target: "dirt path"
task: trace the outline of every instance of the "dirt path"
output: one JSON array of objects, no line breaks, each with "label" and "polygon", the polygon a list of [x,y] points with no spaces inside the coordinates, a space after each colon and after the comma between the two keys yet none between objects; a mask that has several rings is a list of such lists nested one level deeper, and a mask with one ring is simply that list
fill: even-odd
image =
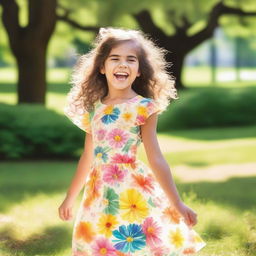
[{"label": "dirt path", "polygon": [[233,146],[238,147],[241,145],[243,146],[247,146],[256,145],[256,137],[255,139],[251,139],[246,141],[243,139],[223,140],[219,141],[213,140],[215,141],[201,141],[203,142],[195,141],[191,141],[179,139],[171,138],[173,139],[166,138],[162,136],[158,136],[159,145],[163,153],[172,152],[177,152],[193,150],[212,149],[220,149],[229,148]]},{"label": "dirt path", "polygon": [[183,182],[187,182],[210,181],[212,182],[217,181],[224,181],[232,177],[233,177],[256,176],[256,162],[255,162],[250,163],[238,164],[233,164],[215,165],[205,168],[201,168],[199,169],[191,167],[185,166],[175,166],[172,171],[173,175],[180,179]]}]

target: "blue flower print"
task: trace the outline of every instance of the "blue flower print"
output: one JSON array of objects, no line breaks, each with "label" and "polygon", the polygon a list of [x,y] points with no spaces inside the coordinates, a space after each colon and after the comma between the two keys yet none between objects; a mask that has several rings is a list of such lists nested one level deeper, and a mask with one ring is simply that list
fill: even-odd
[{"label": "blue flower print", "polygon": [[108,151],[108,148],[105,148],[98,146],[94,149],[94,155],[99,159],[101,159],[106,163],[108,159],[108,156],[106,152]]},{"label": "blue flower print", "polygon": [[119,230],[115,230],[111,233],[118,239],[111,240],[114,242],[118,242],[114,244],[114,247],[118,250],[124,253],[131,252],[135,252],[136,250],[140,250],[146,245],[145,241],[146,237],[142,230],[142,226],[141,225],[133,224],[129,224],[127,227],[124,225],[119,226]]},{"label": "blue flower print", "polygon": [[106,107],[104,111],[104,115],[101,119],[104,124],[108,124],[114,122],[118,119],[120,114],[120,110],[117,108],[112,107],[114,106],[110,106]]},{"label": "blue flower print", "polygon": [[140,103],[143,104],[147,105],[150,101],[151,101],[153,100],[149,98],[145,98],[141,100]]}]

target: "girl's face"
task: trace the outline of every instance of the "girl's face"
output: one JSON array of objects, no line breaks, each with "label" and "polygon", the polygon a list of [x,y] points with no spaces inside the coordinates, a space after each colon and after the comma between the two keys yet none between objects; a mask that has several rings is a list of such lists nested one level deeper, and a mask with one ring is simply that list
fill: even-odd
[{"label": "girl's face", "polygon": [[130,88],[136,77],[140,76],[139,66],[139,62],[136,50],[136,44],[131,41],[122,43],[111,50],[108,56],[100,70],[100,72],[106,76],[107,82],[109,87],[112,87],[112,89],[120,90]]}]

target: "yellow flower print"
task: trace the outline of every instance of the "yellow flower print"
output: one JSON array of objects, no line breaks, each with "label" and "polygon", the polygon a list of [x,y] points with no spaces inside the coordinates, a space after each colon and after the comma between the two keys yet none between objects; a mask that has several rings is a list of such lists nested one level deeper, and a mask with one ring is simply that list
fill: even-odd
[{"label": "yellow flower print", "polygon": [[122,116],[126,122],[130,121],[132,117],[132,113],[128,112],[127,112],[122,115]]},{"label": "yellow flower print", "polygon": [[116,225],[118,224],[117,217],[113,215],[109,214],[102,214],[97,225],[98,227],[99,233],[103,234],[107,237],[110,237],[112,233],[112,230],[115,229]]},{"label": "yellow flower print", "polygon": [[148,209],[146,200],[143,197],[136,189],[128,189],[126,190],[120,194],[120,202],[119,207],[120,205],[120,210],[124,212],[120,215],[124,220],[128,220],[130,222],[138,221],[139,222],[145,219],[149,213],[149,209]]},{"label": "yellow flower print", "polygon": [[148,112],[147,113],[147,108],[143,106],[139,106],[138,105],[137,110],[138,115],[145,116],[147,116]]},{"label": "yellow flower print", "polygon": [[170,231],[170,239],[172,244],[177,248],[178,248],[182,246],[184,241],[184,237],[181,232],[179,228],[176,228],[176,231]]},{"label": "yellow flower print", "polygon": [[104,114],[107,115],[112,114],[113,110],[113,106],[109,106],[104,109]]},{"label": "yellow flower print", "polygon": [[83,115],[82,122],[82,126],[84,127],[88,127],[89,129],[90,125],[90,119],[89,112],[87,112]]}]

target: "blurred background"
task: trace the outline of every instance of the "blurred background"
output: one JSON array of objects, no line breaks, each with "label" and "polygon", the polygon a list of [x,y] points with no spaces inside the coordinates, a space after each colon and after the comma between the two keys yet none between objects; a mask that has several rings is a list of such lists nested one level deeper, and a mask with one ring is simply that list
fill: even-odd
[{"label": "blurred background", "polygon": [[[100,27],[109,26],[138,29],[149,35],[159,46],[169,50],[166,59],[173,64],[168,70],[175,76],[179,99],[172,102],[166,112],[159,116],[158,129],[159,144],[173,174],[182,199],[198,213],[198,224],[194,227],[208,244],[197,255],[242,256],[256,255],[256,198],[256,32],[256,2],[252,0],[182,0],[157,0],[124,1],[120,0],[75,0],[71,2],[66,0],[0,0],[0,196],[0,256],[16,256],[48,255],[63,256],[71,254],[71,239],[73,222],[62,222],[58,216],[58,208],[64,198],[83,148],[85,134],[71,123],[63,114],[66,95],[70,88],[70,74],[78,56],[87,52]],[[139,159],[148,162],[142,145],[139,150]],[[73,210],[75,216],[81,197],[81,193]]]}]

